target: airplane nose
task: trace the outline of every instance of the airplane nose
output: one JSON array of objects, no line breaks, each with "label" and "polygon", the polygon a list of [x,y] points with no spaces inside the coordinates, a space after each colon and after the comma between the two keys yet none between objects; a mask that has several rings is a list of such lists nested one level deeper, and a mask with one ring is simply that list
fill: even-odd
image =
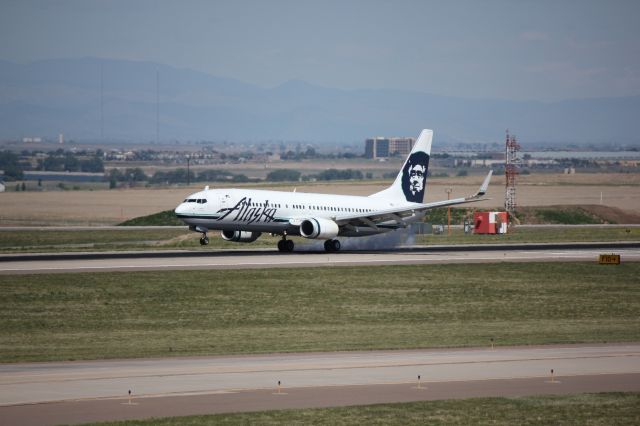
[{"label": "airplane nose", "polygon": [[186,203],[182,203],[176,207],[174,211],[175,214],[182,214],[186,213],[187,210],[187,206],[184,204]]}]

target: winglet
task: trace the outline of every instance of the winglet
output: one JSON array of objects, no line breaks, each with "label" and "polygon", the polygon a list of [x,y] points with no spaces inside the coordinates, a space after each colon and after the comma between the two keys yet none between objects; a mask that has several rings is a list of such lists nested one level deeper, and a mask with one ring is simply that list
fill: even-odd
[{"label": "winglet", "polygon": [[479,197],[480,196],[484,195],[487,191],[493,172],[493,170],[490,170],[488,174],[485,178],[478,192]]},{"label": "winglet", "polygon": [[488,174],[485,178],[483,182],[478,191],[477,193],[468,198],[477,198],[482,196],[486,194],[488,189],[488,186],[490,182],[493,172],[493,170],[490,170]]}]

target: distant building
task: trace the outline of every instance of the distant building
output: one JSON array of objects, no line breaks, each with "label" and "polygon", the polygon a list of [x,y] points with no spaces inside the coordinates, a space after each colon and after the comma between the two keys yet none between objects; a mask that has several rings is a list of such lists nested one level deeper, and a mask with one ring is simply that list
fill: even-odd
[{"label": "distant building", "polygon": [[415,138],[411,137],[394,137],[392,138],[380,137],[370,138],[365,140],[365,157],[374,159],[379,158],[387,158],[394,155],[398,155],[405,158],[411,151],[415,142]]},{"label": "distant building", "polygon": [[24,137],[22,140],[23,143],[40,143],[42,142],[42,138],[40,137]]},{"label": "distant building", "polygon": [[412,149],[415,142],[415,138],[411,137],[407,137],[403,138],[390,138],[390,154],[392,155],[396,154],[400,156],[400,157],[404,157],[408,156]]},{"label": "distant building", "polygon": [[0,182],[0,193],[5,192],[6,188],[3,182]]}]

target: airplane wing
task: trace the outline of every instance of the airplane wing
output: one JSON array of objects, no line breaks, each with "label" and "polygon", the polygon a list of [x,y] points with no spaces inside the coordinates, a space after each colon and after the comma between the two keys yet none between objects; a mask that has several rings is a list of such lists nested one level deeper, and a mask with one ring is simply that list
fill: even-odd
[{"label": "airplane wing", "polygon": [[336,219],[336,223],[340,226],[350,227],[367,226],[376,229],[380,227],[389,228],[403,228],[408,226],[404,219],[434,208],[476,202],[488,199],[483,197],[486,193],[493,171],[491,170],[485,178],[478,191],[473,195],[466,197],[427,203],[417,203],[406,205],[391,209],[377,211],[366,214],[362,214],[343,217]]}]

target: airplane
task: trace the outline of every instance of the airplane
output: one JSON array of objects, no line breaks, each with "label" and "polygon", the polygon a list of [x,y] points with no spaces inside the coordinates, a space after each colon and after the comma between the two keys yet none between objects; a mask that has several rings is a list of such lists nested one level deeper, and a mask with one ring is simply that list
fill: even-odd
[{"label": "airplane", "polygon": [[423,129],[392,185],[382,191],[366,196],[358,196],[248,189],[210,189],[207,185],[204,190],[190,195],[175,208],[175,215],[187,224],[190,230],[201,233],[200,244],[205,245],[209,244],[208,231],[219,230],[224,240],[243,243],[255,242],[263,233],[282,236],[277,245],[279,252],[293,252],[295,243],[288,236],[298,236],[309,239],[325,240],[324,249],[328,252],[340,251],[341,243],[336,237],[365,237],[404,228],[415,222],[422,221],[428,209],[481,201],[486,193],[492,174],[490,170],[477,192],[467,197],[427,203],[423,203],[433,135],[433,130]]}]

